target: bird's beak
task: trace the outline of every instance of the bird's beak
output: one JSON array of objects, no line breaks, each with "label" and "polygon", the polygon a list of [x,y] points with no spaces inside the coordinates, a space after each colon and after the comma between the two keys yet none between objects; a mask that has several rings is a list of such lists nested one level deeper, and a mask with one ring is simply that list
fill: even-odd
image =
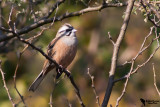
[{"label": "bird's beak", "polygon": [[78,30],[74,29],[73,28],[73,32],[76,32]]}]

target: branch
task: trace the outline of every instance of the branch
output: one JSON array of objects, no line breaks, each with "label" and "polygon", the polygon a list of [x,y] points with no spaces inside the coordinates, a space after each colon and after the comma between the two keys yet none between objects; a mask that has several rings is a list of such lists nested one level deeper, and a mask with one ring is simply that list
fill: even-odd
[{"label": "branch", "polygon": [[8,95],[9,99],[11,102],[13,107],[16,107],[16,104],[14,103],[12,98],[9,92],[9,90],[6,84],[5,79],[4,73],[5,74],[2,70],[1,67],[1,59],[0,61],[0,71],[2,76],[2,80],[4,85],[4,89],[5,88]]},{"label": "branch", "polygon": [[138,65],[132,73],[132,74],[137,73],[137,72],[140,68],[144,66],[152,59],[154,55],[158,50],[160,47],[160,46],[157,46],[157,47],[149,57],[145,62],[140,65]]},{"label": "branch", "polygon": [[108,32],[108,35],[111,42],[114,47],[115,43],[113,40],[111,34],[110,36],[110,32]]},{"label": "branch", "polygon": [[56,77],[54,77],[54,82],[53,89],[50,95],[50,102],[49,103],[50,107],[53,107],[53,95],[55,87],[59,84],[58,83],[64,79],[64,77],[57,81]]},{"label": "branch", "polygon": [[[47,19],[43,19],[30,25],[23,28],[17,31],[17,34],[20,35],[27,33],[39,27],[49,23],[53,22],[54,18],[56,23],[58,21],[63,21],[61,20],[71,17],[83,15],[83,14],[95,11],[100,11],[105,8],[112,7],[122,7],[127,5],[127,3],[122,3],[110,4],[104,3],[106,4],[102,4],[98,6],[94,7],[89,7],[85,9],[80,10],[80,11],[68,13],[66,13],[58,17],[55,17]],[[6,35],[8,36],[1,39],[0,38],[0,42],[9,40],[15,37],[16,35],[12,33],[10,33]]]},{"label": "branch", "polygon": [[66,1],[64,0],[58,0],[49,11],[46,16],[41,19],[45,19],[49,18],[56,8],[60,5]]},{"label": "branch", "polygon": [[18,60],[17,64],[13,78],[14,82],[14,87],[16,91],[20,97],[24,105],[25,106],[26,106],[24,98],[20,93],[17,88],[16,83],[16,77],[18,68],[19,68],[21,57],[24,52],[28,47],[28,46],[27,44],[23,50],[22,50],[18,56],[19,57]]},{"label": "branch", "polygon": [[93,89],[93,91],[96,97],[96,102],[98,105],[98,107],[100,107],[99,96],[97,94],[94,83],[94,76],[91,75],[89,71],[89,67],[88,70],[88,72],[87,73],[91,79],[92,83],[92,85],[91,85]]},{"label": "branch", "polygon": [[108,104],[109,99],[111,94],[114,83],[114,77],[117,65],[117,62],[119,51],[120,46],[125,35],[126,30],[129,22],[131,13],[135,0],[129,0],[128,3],[125,13],[126,13],[124,18],[123,25],[122,25],[120,33],[116,42],[114,46],[113,54],[112,59],[111,68],[109,74],[109,79],[108,84],[105,95],[102,105],[102,107],[106,107]]},{"label": "branch", "polygon": [[1,30],[5,32],[11,33],[11,30],[5,28],[0,26],[0,30]]},{"label": "branch", "polygon": [[67,70],[64,69],[63,71],[67,76],[70,80],[70,81],[74,87],[76,94],[79,100],[79,102],[81,105],[81,107],[85,107],[85,105],[84,105],[80,95],[79,89],[75,83],[72,76],[71,77],[71,73]]},{"label": "branch", "polygon": [[157,86],[156,81],[156,77],[155,70],[154,63],[152,63],[153,67],[154,80],[154,85],[157,92],[160,98],[160,93]]},{"label": "branch", "polygon": [[117,101],[115,107],[118,107],[119,105],[120,100],[121,100],[124,95],[125,94],[128,83],[130,77],[133,70],[134,64],[135,61],[133,61],[131,66],[130,71],[127,75],[126,78],[127,78],[125,83],[124,86],[123,90],[121,94],[117,99]]}]

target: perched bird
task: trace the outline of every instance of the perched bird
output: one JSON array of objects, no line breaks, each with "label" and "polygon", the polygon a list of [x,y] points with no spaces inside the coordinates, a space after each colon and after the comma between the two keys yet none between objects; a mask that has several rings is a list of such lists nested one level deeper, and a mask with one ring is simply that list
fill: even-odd
[{"label": "perched bird", "polygon": [[[74,27],[67,23],[60,28],[59,29],[56,35],[56,36],[51,42],[48,46],[47,52],[48,56],[52,58],[54,60],[61,66],[64,68],[67,68],[74,58],[76,54],[77,50],[77,46],[78,42],[76,35],[76,33],[75,33],[77,30],[73,28]],[[56,67],[55,66],[55,65],[48,60],[46,59],[44,63],[43,68],[41,72],[32,84],[29,89],[29,91],[33,91],[34,92],[42,81],[47,74],[49,72]],[[57,72],[57,77],[55,78],[59,78],[61,76],[62,72]]]}]

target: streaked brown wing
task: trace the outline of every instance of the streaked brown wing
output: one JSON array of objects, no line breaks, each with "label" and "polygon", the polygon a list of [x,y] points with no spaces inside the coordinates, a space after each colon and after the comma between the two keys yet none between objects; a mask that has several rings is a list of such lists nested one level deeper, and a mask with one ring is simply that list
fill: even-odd
[{"label": "streaked brown wing", "polygon": [[[54,55],[55,55],[56,51],[56,49],[54,49],[54,45],[55,46],[57,42],[62,36],[61,36],[54,38],[50,43],[47,48],[47,52],[48,56],[50,56],[52,59]],[[53,66],[55,65],[52,65],[48,62],[50,61],[46,59],[44,64],[43,67],[43,73],[47,73],[48,72],[55,67]]]},{"label": "streaked brown wing", "polygon": [[49,56],[53,56],[52,55],[53,48],[56,43],[56,42],[58,39],[59,38],[54,38],[56,39],[53,39],[50,43],[47,48],[47,53]]},{"label": "streaked brown wing", "polygon": [[61,39],[62,36],[58,36],[58,38],[56,35],[56,38],[52,40],[48,46],[47,53],[48,55],[52,57],[55,53],[54,49],[53,51],[55,45],[59,39]]}]

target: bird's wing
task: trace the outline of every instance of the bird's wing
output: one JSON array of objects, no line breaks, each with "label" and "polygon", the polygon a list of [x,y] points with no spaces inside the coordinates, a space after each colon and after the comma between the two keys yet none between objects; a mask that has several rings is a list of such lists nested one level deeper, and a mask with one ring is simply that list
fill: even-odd
[{"label": "bird's wing", "polygon": [[55,53],[54,47],[57,42],[62,36],[58,37],[57,37],[51,41],[47,48],[47,53],[51,58]]},{"label": "bird's wing", "polygon": [[[57,42],[61,37],[57,37],[53,39],[50,43],[47,48],[47,53],[49,57],[53,58],[53,57],[56,53],[56,49],[55,51],[54,46],[55,46]],[[42,71],[44,75],[45,74],[48,73],[52,68],[53,70],[54,64],[52,66],[49,60],[46,60],[44,63]]]}]

